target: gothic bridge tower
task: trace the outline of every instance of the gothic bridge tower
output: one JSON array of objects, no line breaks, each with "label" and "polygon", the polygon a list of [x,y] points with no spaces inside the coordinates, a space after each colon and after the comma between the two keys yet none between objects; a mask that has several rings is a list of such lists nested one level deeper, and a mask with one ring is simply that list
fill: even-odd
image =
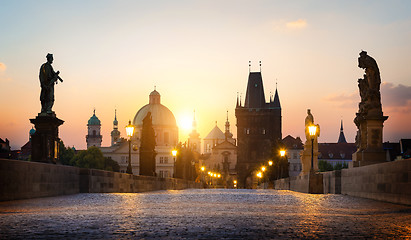
[{"label": "gothic bridge tower", "polygon": [[238,143],[237,170],[239,187],[244,188],[250,187],[250,181],[246,179],[251,176],[252,172],[268,161],[272,155],[273,151],[277,148],[282,138],[282,124],[281,107],[277,89],[276,89],[274,98],[270,97],[270,101],[266,103],[261,72],[261,67],[259,72],[250,72],[249,75],[244,106],[242,106],[241,97],[237,101],[235,112],[237,123],[237,139]]}]

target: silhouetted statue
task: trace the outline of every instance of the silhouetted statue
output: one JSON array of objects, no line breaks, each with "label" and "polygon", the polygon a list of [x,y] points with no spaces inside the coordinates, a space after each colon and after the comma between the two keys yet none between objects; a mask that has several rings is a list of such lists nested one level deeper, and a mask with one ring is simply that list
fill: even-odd
[{"label": "silhouetted statue", "polygon": [[359,113],[367,115],[371,110],[373,115],[382,115],[380,88],[381,81],[380,74],[378,66],[376,62],[372,57],[368,56],[366,51],[362,51],[358,60],[358,67],[365,69],[365,74],[363,79],[359,79],[358,82],[359,90],[361,98],[361,101],[359,105]]},{"label": "silhouetted statue", "polygon": [[51,64],[53,63],[53,54],[48,53],[46,57],[47,58],[47,62],[43,64],[42,65],[40,69],[39,76],[40,81],[41,85],[41,90],[40,99],[42,108],[41,109],[41,113],[52,114],[52,109],[54,102],[54,84],[57,83],[57,80],[64,81],[57,75],[60,73],[59,71],[55,72]]},{"label": "silhouetted statue", "polygon": [[382,146],[383,127],[383,123],[388,117],[383,115],[381,101],[380,87],[381,83],[380,72],[376,61],[368,55],[366,51],[361,51],[358,60],[358,67],[366,70],[365,71],[364,78],[358,80],[359,93],[362,101],[359,104],[359,109],[354,121],[358,129],[356,137],[357,152],[353,154],[353,166],[362,166],[381,162],[385,161],[385,153]]}]

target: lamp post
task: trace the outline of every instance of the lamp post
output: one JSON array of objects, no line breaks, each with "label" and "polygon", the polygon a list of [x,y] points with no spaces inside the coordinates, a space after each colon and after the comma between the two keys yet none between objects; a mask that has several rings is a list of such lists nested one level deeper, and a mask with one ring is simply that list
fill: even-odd
[{"label": "lamp post", "polygon": [[312,125],[308,127],[309,129],[309,134],[311,137],[311,145],[312,143],[311,150],[311,167],[310,172],[314,172],[313,153],[314,154],[313,150],[314,148],[314,138],[316,134],[317,126],[313,125]]},{"label": "lamp post", "polygon": [[132,125],[130,120],[129,119],[129,123],[126,127],[126,133],[129,138],[129,159],[127,168],[126,173],[130,174],[134,174],[132,173],[131,160],[131,139],[134,134],[134,126]]},{"label": "lamp post", "polygon": [[177,150],[175,149],[172,150],[172,154],[174,161],[174,165],[173,176],[175,179],[176,175],[176,162]]},{"label": "lamp post", "polygon": [[[280,149],[280,156],[281,156],[280,160],[285,157],[286,151],[282,149],[281,151]],[[279,161],[281,169],[279,168],[278,167],[278,171],[281,172],[281,174],[280,178],[282,178],[282,165]]]}]

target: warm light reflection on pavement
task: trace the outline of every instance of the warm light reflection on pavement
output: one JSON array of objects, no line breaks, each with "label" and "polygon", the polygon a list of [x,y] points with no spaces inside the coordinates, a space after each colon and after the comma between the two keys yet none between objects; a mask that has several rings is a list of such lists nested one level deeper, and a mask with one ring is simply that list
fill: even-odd
[{"label": "warm light reflection on pavement", "polygon": [[240,239],[295,238],[407,238],[411,237],[411,207],[340,195],[317,195],[298,193],[290,191],[262,190],[235,190],[211,189],[209,190],[160,191],[150,193],[84,194],[8,202],[0,202],[0,239],[15,238],[94,238],[102,239],[113,238],[173,238],[215,239],[220,238]]}]

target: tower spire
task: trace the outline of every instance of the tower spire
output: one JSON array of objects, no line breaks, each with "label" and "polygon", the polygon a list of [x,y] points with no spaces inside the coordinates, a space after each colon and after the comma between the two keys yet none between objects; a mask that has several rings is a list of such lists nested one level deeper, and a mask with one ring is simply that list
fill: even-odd
[{"label": "tower spire", "polygon": [[239,106],[239,93],[237,92],[236,106],[237,109]]},{"label": "tower spire", "polygon": [[261,67],[262,63],[261,65],[261,59],[259,62],[260,72],[261,74]]},{"label": "tower spire", "polygon": [[251,61],[249,61],[249,72],[251,72]]},{"label": "tower spire", "polygon": [[337,143],[347,143],[343,130],[343,121],[341,118],[341,122],[340,133],[339,138]]}]

